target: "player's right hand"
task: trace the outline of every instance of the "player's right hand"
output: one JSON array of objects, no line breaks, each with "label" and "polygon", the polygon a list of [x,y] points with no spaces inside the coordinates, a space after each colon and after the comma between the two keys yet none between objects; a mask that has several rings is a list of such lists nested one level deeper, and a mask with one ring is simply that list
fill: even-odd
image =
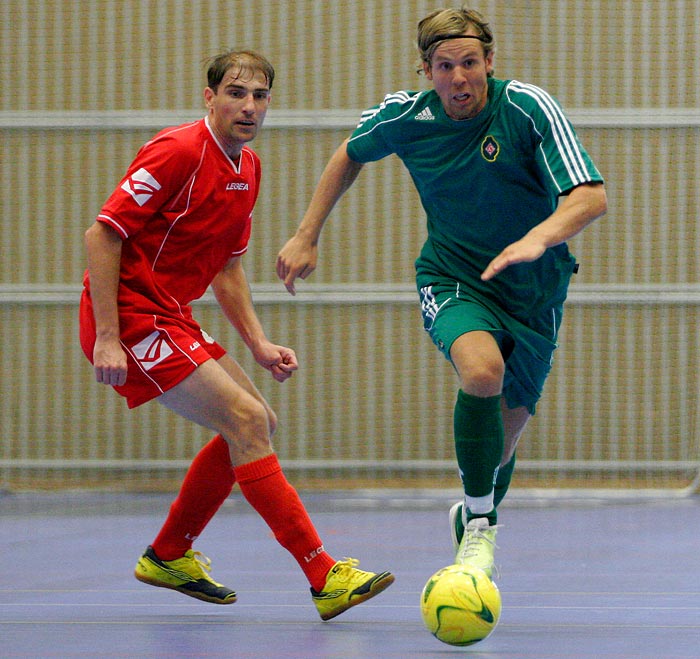
[{"label": "player's right hand", "polygon": [[126,354],[118,341],[102,341],[98,338],[95,343],[93,354],[93,363],[96,382],[113,386],[120,386],[125,384],[127,376],[127,359]]},{"label": "player's right hand", "polygon": [[305,279],[315,270],[317,261],[317,245],[311,245],[297,236],[293,236],[279,252],[276,263],[276,269],[278,277],[282,280],[288,292],[292,295],[296,294],[294,283],[297,277]]}]

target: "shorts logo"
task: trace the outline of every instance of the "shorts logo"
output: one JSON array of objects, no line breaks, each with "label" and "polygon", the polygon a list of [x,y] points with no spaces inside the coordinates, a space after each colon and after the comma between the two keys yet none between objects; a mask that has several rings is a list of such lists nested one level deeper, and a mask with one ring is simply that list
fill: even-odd
[{"label": "shorts logo", "polygon": [[142,367],[147,371],[154,367],[173,353],[172,349],[161,335],[159,331],[156,330],[140,342],[131,348],[133,354],[138,360]]},{"label": "shorts logo", "polygon": [[484,139],[481,145],[481,154],[483,158],[489,162],[495,162],[500,152],[500,146],[493,136],[487,135]]},{"label": "shorts logo", "polygon": [[161,185],[145,168],[141,168],[135,172],[122,184],[121,188],[131,195],[139,206],[143,206],[152,196],[155,192],[161,189]]},{"label": "shorts logo", "polygon": [[449,302],[452,298],[450,297],[445,300],[439,306],[432,290],[432,286],[426,286],[420,288],[421,305],[421,309],[424,322],[424,329],[429,332],[432,330],[437,315],[442,307]]}]

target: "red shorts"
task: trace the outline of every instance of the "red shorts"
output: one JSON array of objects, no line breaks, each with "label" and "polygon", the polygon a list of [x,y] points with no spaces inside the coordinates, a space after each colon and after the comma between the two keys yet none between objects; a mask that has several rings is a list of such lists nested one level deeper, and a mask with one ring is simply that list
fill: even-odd
[{"label": "red shorts", "polygon": [[[127,379],[125,385],[112,387],[121,395],[125,397],[129,408],[134,408],[159,396],[182,381],[201,364],[211,358],[219,359],[226,353],[225,349],[204,332],[193,318],[176,319],[150,314],[137,314],[121,313],[120,318],[120,341],[127,354]],[[95,340],[95,324],[90,296],[83,290],[80,306],[80,340],[83,351],[92,364]]]}]

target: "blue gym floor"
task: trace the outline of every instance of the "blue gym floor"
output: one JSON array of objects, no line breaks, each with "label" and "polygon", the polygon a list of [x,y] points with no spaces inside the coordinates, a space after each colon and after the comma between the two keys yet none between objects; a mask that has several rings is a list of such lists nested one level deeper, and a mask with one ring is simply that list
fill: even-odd
[{"label": "blue gym floor", "polygon": [[238,602],[227,607],[204,603],[171,591],[141,584],[132,577],[134,564],[163,521],[172,497],[95,494],[0,494],[0,526],[5,545],[0,563],[0,657],[52,657],[197,658],[201,657],[312,658],[465,657],[484,659],[698,659],[700,655],[700,497],[675,501],[620,502],[571,500],[557,503],[513,496],[502,505],[497,553],[503,608],[500,624],[488,639],[464,649],[441,644],[423,629],[417,602],[426,578],[453,559],[446,514],[454,497],[421,492],[358,492],[302,493],[326,547],[335,558],[357,557],[364,569],[393,571],[397,582],[378,597],[326,623],[320,621],[310,599],[307,584],[297,565],[270,535],[269,530],[236,491],[194,546],[213,559],[213,577],[238,591]]}]

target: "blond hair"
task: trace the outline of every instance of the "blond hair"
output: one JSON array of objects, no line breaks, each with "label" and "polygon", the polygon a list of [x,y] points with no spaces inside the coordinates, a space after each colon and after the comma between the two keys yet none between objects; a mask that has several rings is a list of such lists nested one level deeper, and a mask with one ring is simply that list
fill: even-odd
[{"label": "blond hair", "polygon": [[476,33],[475,37],[483,44],[485,57],[495,51],[495,42],[493,33],[488,23],[478,11],[465,7],[459,9],[438,9],[429,14],[418,23],[417,36],[417,44],[422,62],[430,66],[433,54],[439,44],[448,39],[457,38],[464,35],[471,27]]}]

